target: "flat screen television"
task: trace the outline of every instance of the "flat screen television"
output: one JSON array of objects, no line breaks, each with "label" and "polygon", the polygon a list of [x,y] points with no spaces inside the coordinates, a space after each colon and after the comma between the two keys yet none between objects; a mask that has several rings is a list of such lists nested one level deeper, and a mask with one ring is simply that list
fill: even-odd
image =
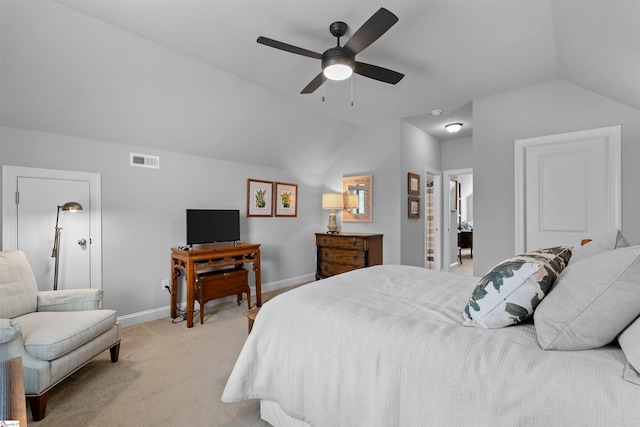
[{"label": "flat screen television", "polygon": [[222,242],[234,242],[240,240],[240,219],[239,210],[201,209],[186,209],[186,235],[187,245],[204,244]]}]

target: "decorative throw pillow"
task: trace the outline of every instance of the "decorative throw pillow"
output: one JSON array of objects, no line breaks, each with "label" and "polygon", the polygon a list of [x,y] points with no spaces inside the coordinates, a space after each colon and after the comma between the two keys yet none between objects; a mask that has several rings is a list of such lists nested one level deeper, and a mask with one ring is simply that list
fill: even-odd
[{"label": "decorative throw pillow", "polygon": [[588,243],[582,246],[574,248],[570,263],[575,263],[581,260],[594,255],[611,250],[627,247],[630,245],[622,234],[620,230],[614,229],[603,235],[595,238]]},{"label": "decorative throw pillow", "polygon": [[618,336],[618,341],[627,359],[628,365],[625,370],[624,375],[625,379],[633,383],[640,385],[640,316]]},{"label": "decorative throw pillow", "polygon": [[608,251],[569,265],[558,279],[552,291],[537,308],[534,317],[538,342],[543,349],[569,350],[579,350],[597,348],[612,342],[640,313],[640,245]]},{"label": "decorative throw pillow", "polygon": [[484,328],[500,328],[518,323],[530,317],[540,302],[550,290],[555,280],[566,266],[572,254],[572,247],[562,246],[525,253],[504,261],[496,266],[484,276],[476,287],[463,313],[463,325]]}]

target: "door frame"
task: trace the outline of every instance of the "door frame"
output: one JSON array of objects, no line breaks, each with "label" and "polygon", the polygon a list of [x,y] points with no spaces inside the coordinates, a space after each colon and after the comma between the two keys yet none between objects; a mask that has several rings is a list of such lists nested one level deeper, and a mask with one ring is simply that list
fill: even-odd
[{"label": "door frame", "polygon": [[89,219],[91,252],[90,261],[91,288],[102,288],[101,219],[101,174],[95,173],[36,168],[2,165],[2,250],[16,250],[18,241],[17,230],[17,205],[15,199],[19,177],[85,181],[89,183],[90,195]]},{"label": "door frame", "polygon": [[609,221],[609,229],[621,229],[622,217],[621,210],[621,125],[612,126],[530,138],[514,140],[515,213],[515,253],[525,253],[526,241],[526,208],[525,204],[526,198],[525,166],[526,162],[527,148],[538,145],[558,145],[592,139],[606,139],[607,155],[607,178],[608,196],[607,205],[609,209],[608,217]]},{"label": "door frame", "polygon": [[[434,271],[442,271],[442,211],[442,187],[441,183],[442,177],[442,172],[438,170],[427,168],[425,168],[425,186],[426,184],[426,174],[433,176],[434,180],[434,215],[435,213],[434,224],[435,231],[434,234]],[[423,226],[426,231],[427,218],[426,215],[426,196],[425,199],[425,204],[423,207],[422,211],[425,212]],[[427,266],[426,261],[427,246],[426,233],[425,231],[424,254],[425,269]]]},{"label": "door frame", "polygon": [[[449,203],[449,188],[451,177],[461,174],[473,174],[473,168],[465,168],[461,169],[444,170],[443,174],[442,187],[442,199],[443,205],[442,207],[444,222],[446,229],[446,238],[443,237],[443,247],[442,253],[443,267],[443,271],[450,271],[452,263],[451,261],[450,252],[451,248],[449,234],[451,231],[450,208]],[[444,237],[444,229],[443,231],[443,235]]]}]

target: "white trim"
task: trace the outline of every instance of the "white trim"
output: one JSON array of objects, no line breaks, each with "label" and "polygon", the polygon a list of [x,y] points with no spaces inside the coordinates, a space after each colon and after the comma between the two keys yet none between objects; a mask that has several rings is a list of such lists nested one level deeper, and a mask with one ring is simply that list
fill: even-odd
[{"label": "white trim", "polygon": [[18,178],[23,177],[46,179],[54,179],[88,181],[90,188],[90,225],[91,247],[91,287],[102,288],[102,257],[101,250],[102,246],[101,229],[101,175],[97,173],[33,168],[2,165],[2,250],[17,250],[17,230],[15,226],[17,222],[17,207],[15,200]]},{"label": "white trim", "polygon": [[609,229],[621,229],[622,218],[621,211],[621,125],[613,126],[530,138],[514,140],[515,216],[515,253],[521,253],[525,251],[526,244],[525,191],[525,173],[526,151],[529,147],[547,144],[552,145],[574,142],[578,140],[605,138],[607,142],[608,172],[610,173],[608,182],[609,190],[609,196],[608,205],[611,210],[609,217]]},{"label": "white trim", "polygon": [[[121,323],[122,327],[129,327],[148,322],[166,318],[170,316],[171,306],[165,306],[139,312],[118,316],[117,320]],[[315,281],[315,273],[304,275],[278,281],[268,283],[261,286],[263,293],[302,284],[309,283]],[[236,296],[231,296],[212,300],[205,305],[209,307],[235,301]],[[186,307],[186,303],[182,302],[178,304],[178,308],[182,310]],[[255,286],[250,286],[251,290],[252,298],[255,298]]]},{"label": "white trim", "polygon": [[[465,168],[463,169],[443,170],[442,191],[442,198],[443,204],[442,209],[444,220],[444,229],[442,233],[443,239],[442,259],[443,271],[449,271],[458,266],[457,257],[455,263],[451,263],[450,252],[450,236],[449,234],[451,229],[450,218],[449,195],[449,185],[451,176],[462,174],[473,174],[473,168]],[[446,229],[446,238],[444,238]]]}]

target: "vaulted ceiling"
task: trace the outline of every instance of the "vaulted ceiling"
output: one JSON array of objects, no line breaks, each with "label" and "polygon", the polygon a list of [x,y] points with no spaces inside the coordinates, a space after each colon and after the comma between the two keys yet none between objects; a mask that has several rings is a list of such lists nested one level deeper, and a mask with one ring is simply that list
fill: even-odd
[{"label": "vaulted ceiling", "polygon": [[[463,131],[453,137],[469,136],[472,128],[471,103],[474,99],[556,79],[562,79],[640,110],[640,0],[388,0],[382,3],[360,0],[163,0],[0,0],[0,125],[212,157],[235,161],[322,174],[344,142],[349,140],[359,129],[386,120],[402,118],[441,140],[449,139],[442,126],[451,121],[464,122]],[[350,26],[343,43],[382,5],[397,15],[400,21],[356,58],[404,73],[406,77],[395,86],[358,76],[344,82],[328,82],[310,96],[299,93],[320,70],[320,61],[270,48],[256,43],[257,36],[264,36],[320,53],[336,44],[328,26],[339,19]],[[428,114],[433,108],[444,111],[438,118]]]}]

